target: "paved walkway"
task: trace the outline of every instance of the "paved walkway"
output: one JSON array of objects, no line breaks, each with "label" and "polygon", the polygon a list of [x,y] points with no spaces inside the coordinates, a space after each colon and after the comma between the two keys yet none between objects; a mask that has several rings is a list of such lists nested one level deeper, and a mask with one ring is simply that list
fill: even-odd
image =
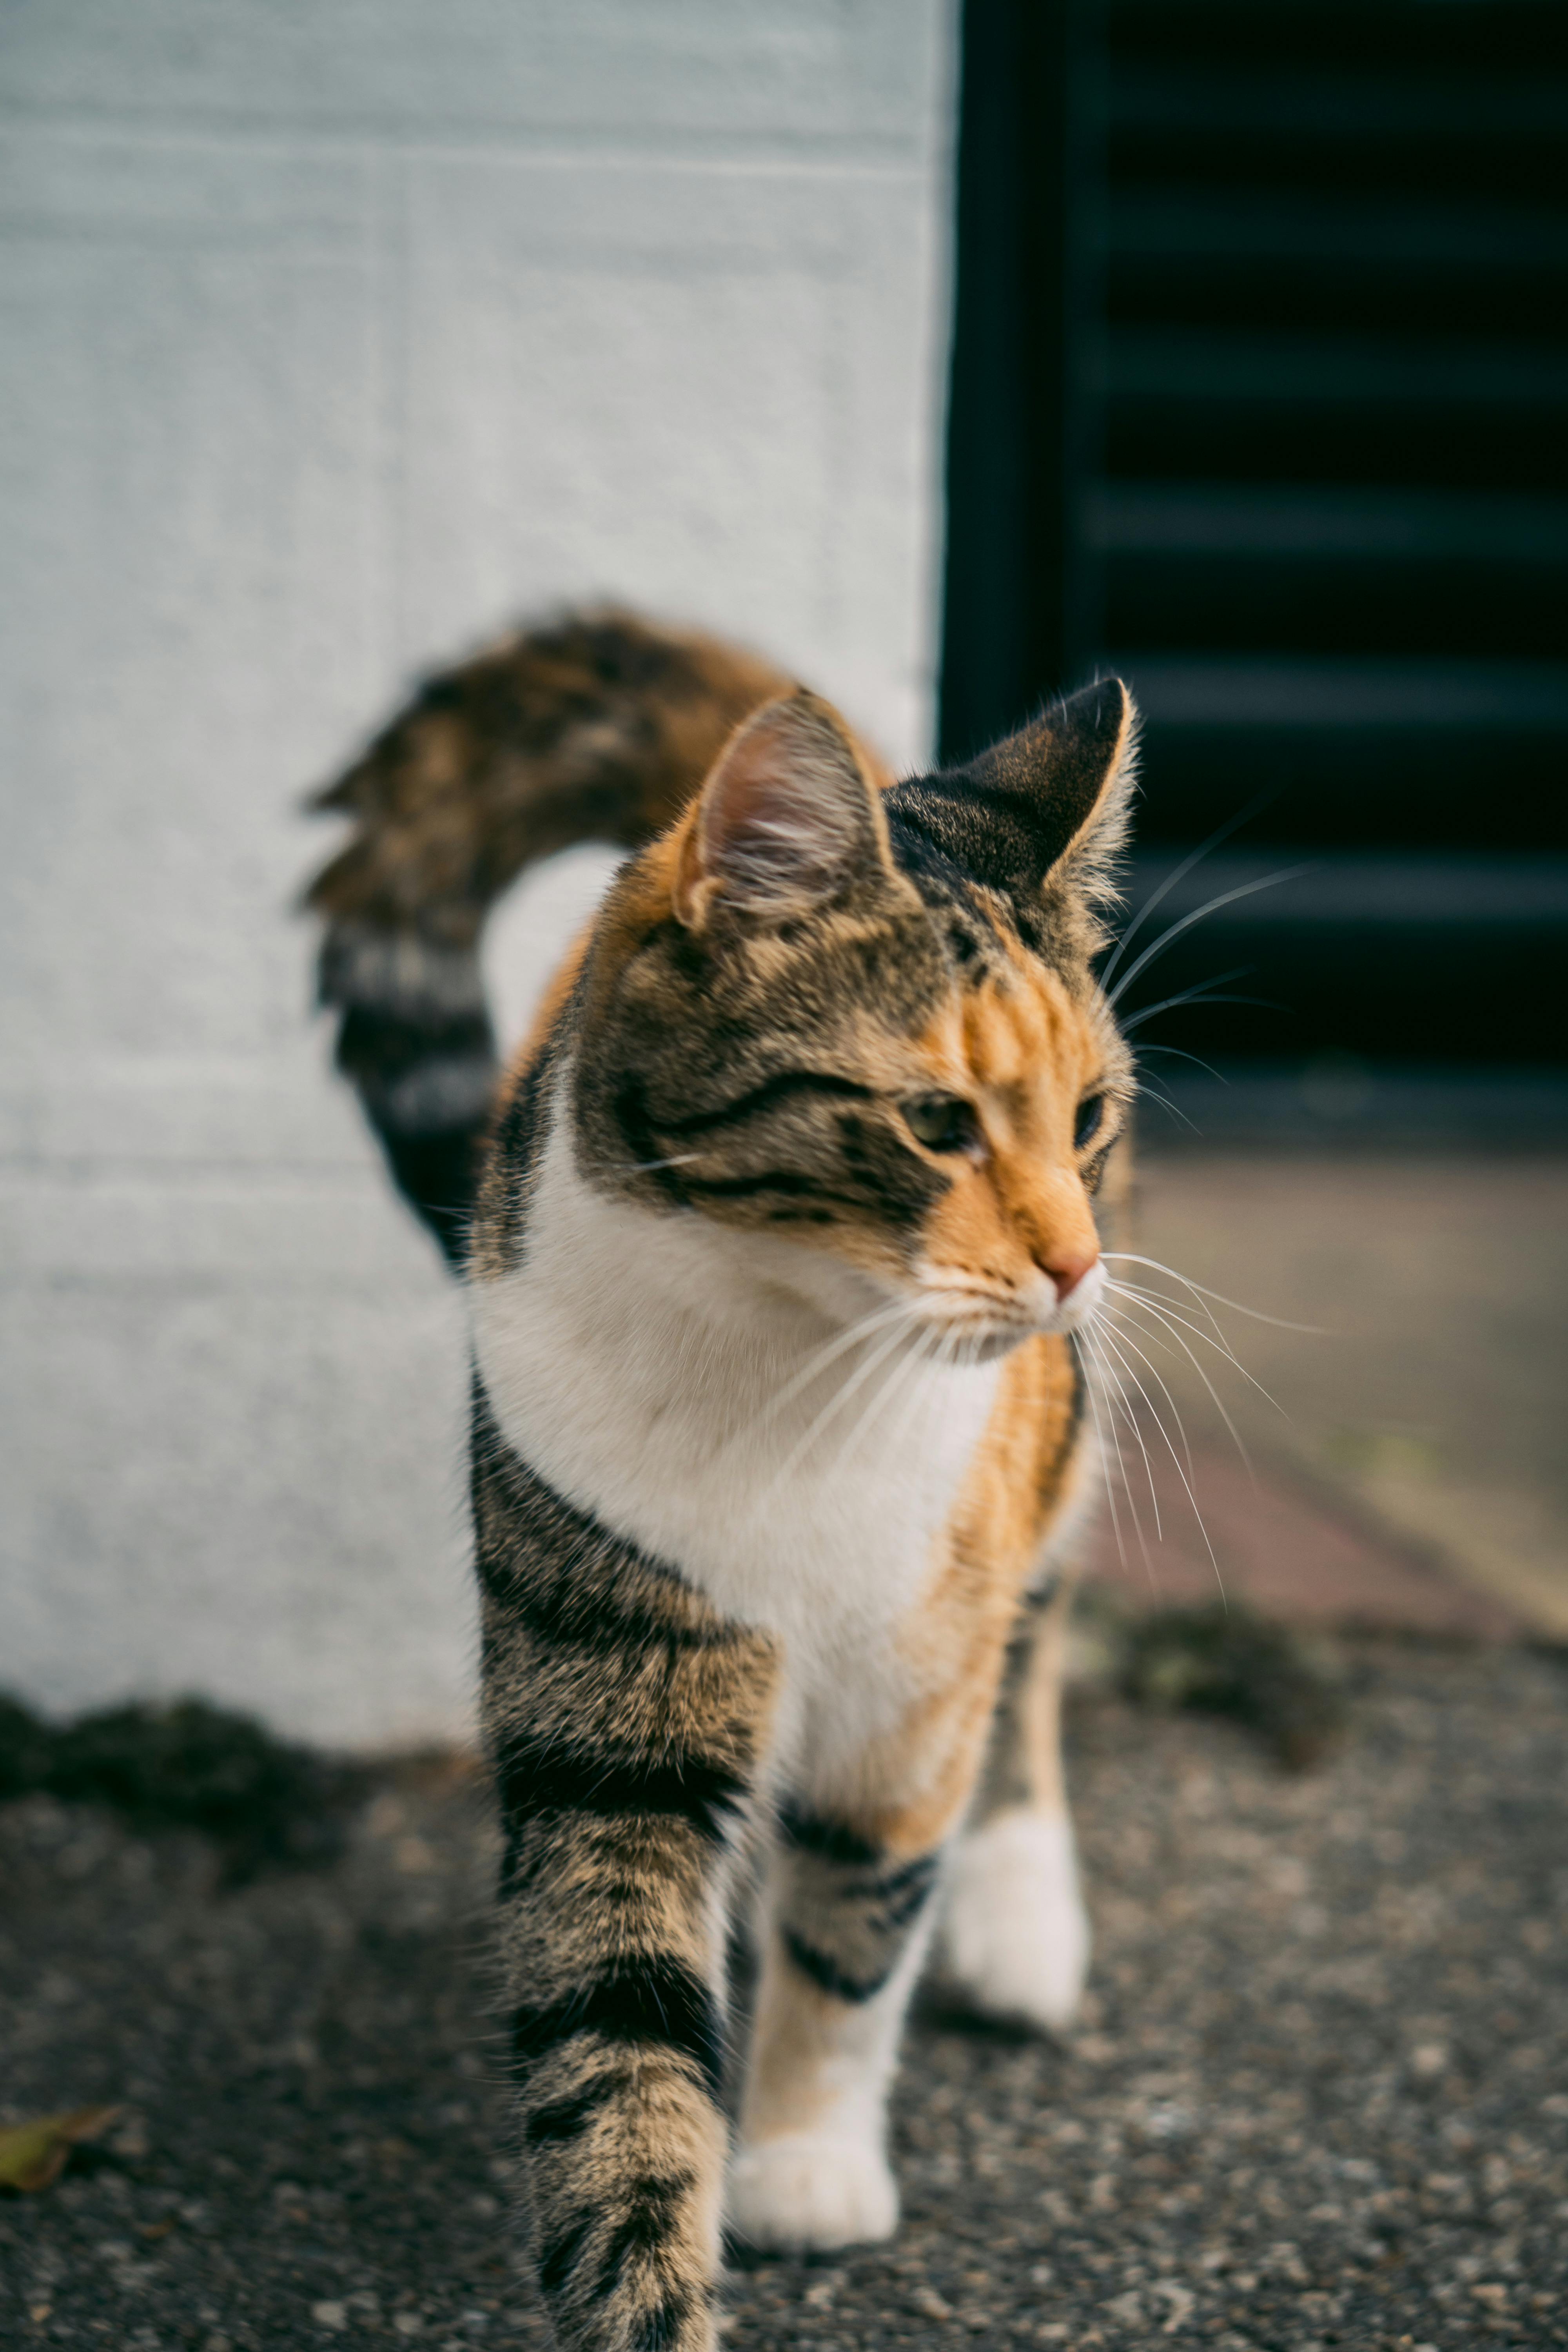
[{"label": "paved walkway", "polygon": [[[1316,1339],[1215,1309],[1243,1360],[1289,1411],[1282,1419],[1215,1357],[1216,1381],[1256,1461],[1253,1486],[1194,1369],[1137,1314],[1194,1445],[1181,1472],[1145,1417],[1159,1531],[1141,1447],[1123,1431],[1131,1503],[1098,1553],[1100,1587],[1121,1610],[1229,1595],[1300,1626],[1334,1629],[1349,1714],[1342,1742],[1313,1772],[1288,1777],[1250,1734],[1215,1720],[1131,1709],[1103,1683],[1078,1690],[1070,1756],[1099,1950],[1085,2023],[1065,2049],[972,2030],[925,1999],[899,2095],[896,2147],[907,2220],[891,2247],[818,2266],[771,2261],[736,2270],[726,2342],[739,2352],[993,2342],[1104,2348],[1190,2342],[1249,2352],[1568,2346],[1568,1453],[1560,1437],[1568,1360],[1568,1176],[1544,1161],[1321,1162],[1185,1157],[1149,1164],[1139,1247],[1234,1298],[1334,1334]],[[543,2344],[515,2257],[482,1921],[494,1851],[483,1795],[458,1762],[390,1772],[362,1811],[340,1864],[222,1893],[214,1853],[194,1835],[138,1838],[108,1816],[35,1796],[0,1811],[0,2119],[113,2100],[128,2110],[115,2136],[39,2197],[0,2200],[0,2343],[237,2352],[356,2342],[461,2347]]]},{"label": "paved walkway", "polygon": [[[1087,2020],[1068,2049],[970,2030],[927,2000],[899,2093],[896,2153],[908,2213],[893,2245],[821,2266],[771,2261],[736,2273],[726,2343],[737,2352],[982,2343],[1119,2349],[1168,2340],[1255,2352],[1568,2346],[1568,1667],[1553,1655],[1361,1636],[1352,1641],[1349,1736],[1318,1771],[1290,1778],[1243,1731],[1085,1692],[1072,1714],[1072,1764],[1099,1950]],[[480,1921],[493,1840],[473,1782],[430,1771],[389,1780],[368,1802],[340,1867],[218,1893],[213,1855],[194,1837],[135,1838],[109,1820],[37,1797],[0,1810],[0,2096],[9,2116],[114,2099],[129,2106],[119,2134],[41,2196],[0,2202],[0,2341],[153,2352],[268,2352],[325,2345],[542,2346],[505,2217],[510,2185]]]},{"label": "paved walkway", "polygon": [[[1121,1499],[1128,1589],[1194,1594],[1200,1564],[1211,1595],[1216,1580],[1173,1454],[1131,1386],[1136,1373],[1173,1436],[1178,1414],[1198,1461],[1189,1479],[1226,1580],[1279,1614],[1489,1633],[1512,1625],[1568,1640],[1568,1161],[1542,1159],[1278,1159],[1190,1152],[1144,1161],[1133,1250],[1302,1332],[1229,1310],[1143,1265],[1117,1262],[1125,1278],[1185,1302],[1174,1328],[1150,1307],[1122,1300],[1118,1377],[1142,1420],[1166,1539],[1157,1544],[1142,1453],[1124,1427],[1121,1444],[1133,1500]],[[1256,1499],[1218,1408],[1184,1347],[1199,1360],[1253,1459],[1263,1493]],[[1116,1548],[1108,1529],[1100,1559],[1117,1575]],[[1151,1549],[1152,1570],[1144,1565],[1134,1516]],[[1220,1355],[1223,1335],[1246,1373]]]}]

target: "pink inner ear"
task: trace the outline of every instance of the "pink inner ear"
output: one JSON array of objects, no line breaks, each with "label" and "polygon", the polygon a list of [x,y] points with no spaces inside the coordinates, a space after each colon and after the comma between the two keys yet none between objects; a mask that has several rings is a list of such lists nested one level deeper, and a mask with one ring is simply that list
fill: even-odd
[{"label": "pink inner ear", "polygon": [[701,872],[718,883],[725,900],[779,911],[810,903],[835,887],[858,856],[876,847],[876,833],[868,787],[847,738],[827,707],[803,694],[763,710],[733,740],[704,789],[697,844]]}]

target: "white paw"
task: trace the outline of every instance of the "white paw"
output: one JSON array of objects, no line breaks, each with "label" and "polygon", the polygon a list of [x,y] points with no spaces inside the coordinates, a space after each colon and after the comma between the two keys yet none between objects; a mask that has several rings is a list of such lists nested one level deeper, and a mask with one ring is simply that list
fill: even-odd
[{"label": "white paw", "polygon": [[1080,2001],[1090,1955],[1090,1929],[1080,1895],[1071,1823],[1067,1814],[1016,1806],[997,1814],[962,1842],[950,1874],[943,1927],[944,1957],[948,1972],[973,2005],[984,2014],[1058,2031],[1071,2023]]},{"label": "white paw", "polygon": [[726,2219],[736,2234],[756,2246],[768,2248],[829,2249],[885,2240],[896,2232],[899,2212],[898,2190],[881,2149],[861,2141],[797,2132],[738,2149],[729,2178]]}]

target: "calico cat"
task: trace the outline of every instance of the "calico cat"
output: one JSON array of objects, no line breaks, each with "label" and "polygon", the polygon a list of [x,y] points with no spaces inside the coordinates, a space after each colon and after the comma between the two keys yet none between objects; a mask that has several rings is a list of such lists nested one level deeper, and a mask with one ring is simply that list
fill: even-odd
[{"label": "calico cat", "polygon": [[[356,829],[311,896],[326,922],[321,992],[342,1014],[339,1049],[404,1187],[466,1279],[473,1338],[472,1494],[483,1620],[483,1718],[505,1832],[499,1924],[529,2223],[539,2283],[562,2342],[595,2352],[711,2347],[722,2228],[762,2246],[828,2248],[890,2234],[898,2214],[883,2116],[904,2011],[938,1923],[947,1972],[981,2011],[1054,2027],[1071,2016],[1089,1954],[1058,1745],[1065,1611],[1094,1467],[1073,1340],[1103,1288],[1096,1213],[1116,1183],[1131,1064],[1091,971],[1130,794],[1134,712],[1119,681],[1100,682],[960,770],[895,782],[828,705],[748,656],[608,613],[517,638],[429,687],[326,798]],[[589,835],[635,849],[552,988],[521,1055],[498,1083],[476,954],[486,907],[529,859]],[[725,1950],[732,1911],[752,1904],[760,1967],[732,2152],[727,2114]]]}]

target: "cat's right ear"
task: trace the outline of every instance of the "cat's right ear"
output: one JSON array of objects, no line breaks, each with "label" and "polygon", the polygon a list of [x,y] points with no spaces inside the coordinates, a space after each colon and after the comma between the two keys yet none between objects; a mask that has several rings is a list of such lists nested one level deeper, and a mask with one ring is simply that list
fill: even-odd
[{"label": "cat's right ear", "polygon": [[845,724],[830,705],[803,689],[763,708],[735,730],[704,784],[680,845],[673,894],[674,911],[683,925],[700,929],[721,909],[764,921],[784,920],[805,912],[866,879],[893,872],[880,795]]}]

